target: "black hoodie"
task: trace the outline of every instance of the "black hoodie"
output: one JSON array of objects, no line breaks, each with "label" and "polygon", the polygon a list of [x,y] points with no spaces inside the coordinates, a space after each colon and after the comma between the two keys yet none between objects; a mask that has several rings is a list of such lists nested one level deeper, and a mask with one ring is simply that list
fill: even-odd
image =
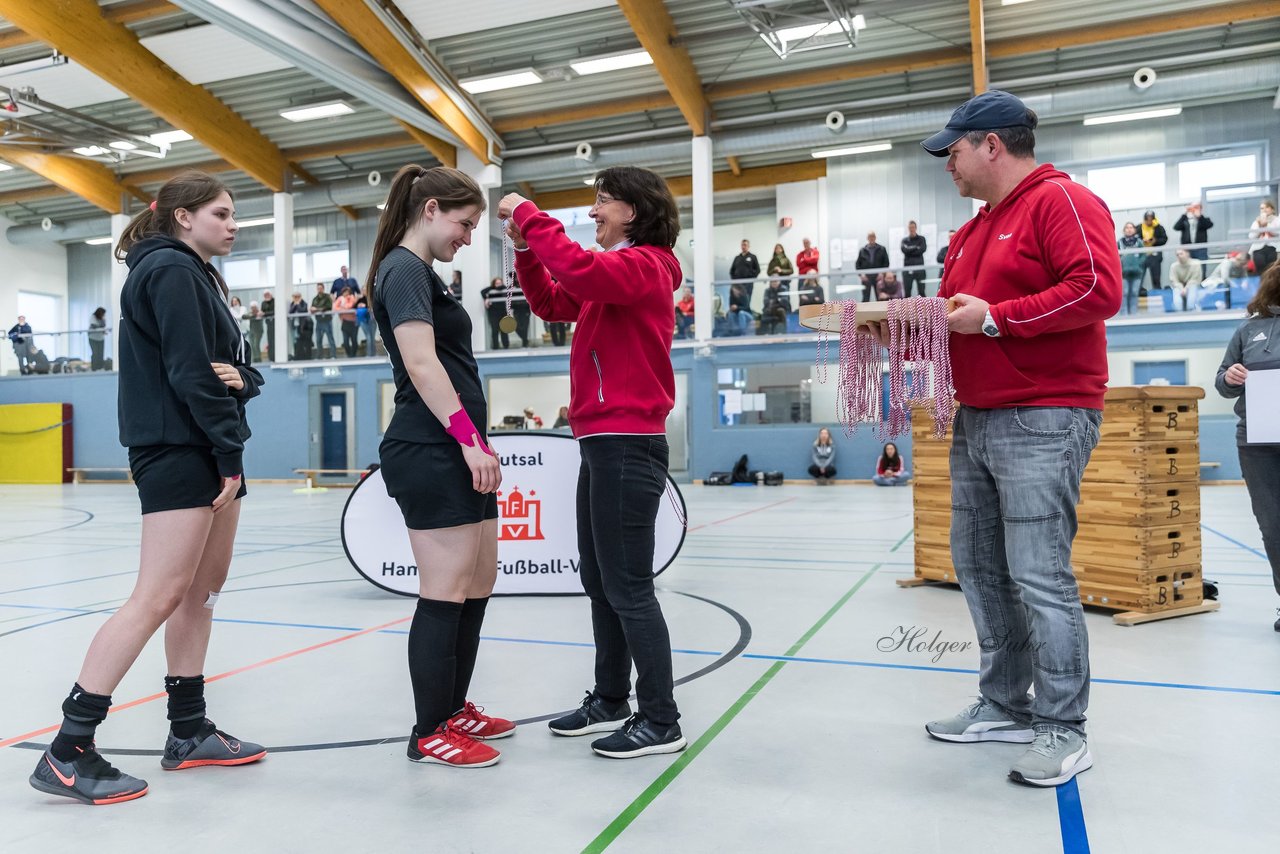
[{"label": "black hoodie", "polygon": [[[222,477],[243,474],[243,444],[250,435],[243,403],[258,394],[264,378],[251,365],[238,322],[231,313],[212,268],[187,245],[169,236],[154,236],[138,242],[129,251],[125,262],[130,269],[121,296],[118,409],[121,444],[127,447],[173,445],[211,448]],[[213,373],[213,361],[237,366],[245,388],[234,392]]]}]

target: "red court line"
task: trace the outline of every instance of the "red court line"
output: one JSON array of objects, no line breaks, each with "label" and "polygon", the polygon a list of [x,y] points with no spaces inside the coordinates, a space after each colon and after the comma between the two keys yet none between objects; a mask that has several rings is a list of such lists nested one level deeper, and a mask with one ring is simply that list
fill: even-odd
[{"label": "red court line", "polygon": [[795,500],[799,497],[797,496],[782,500],[750,510],[742,512],[726,518],[692,528],[688,529],[687,533],[692,533],[703,528],[721,524],[748,515],[785,504]]},{"label": "red court line", "polygon": [[[397,625],[412,619],[412,615],[376,626],[348,634],[320,643],[279,655],[217,674],[206,678],[206,684],[294,657],[353,639]],[[0,741],[0,749],[10,746],[56,731],[60,728],[60,723]],[[135,707],[167,696],[166,692],[160,692],[111,707],[109,711],[113,713]]]}]

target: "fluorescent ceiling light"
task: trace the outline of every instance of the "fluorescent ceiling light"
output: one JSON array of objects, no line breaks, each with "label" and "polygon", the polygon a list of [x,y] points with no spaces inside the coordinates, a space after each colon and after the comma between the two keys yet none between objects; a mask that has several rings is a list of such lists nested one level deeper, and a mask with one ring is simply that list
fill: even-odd
[{"label": "fluorescent ceiling light", "polygon": [[10,171],[14,168],[10,164],[0,162],[0,172],[6,171]]},{"label": "fluorescent ceiling light", "polygon": [[472,94],[478,94],[536,84],[543,82],[542,78],[530,68],[520,71],[469,79],[461,81],[462,88]]},{"label": "fluorescent ceiling light", "polygon": [[106,245],[112,243],[112,238],[108,236],[109,237],[102,237],[83,240],[85,244],[94,246],[101,245]]},{"label": "fluorescent ceiling light", "polygon": [[1017,5],[1028,2],[1031,2],[1031,0],[1002,0],[1002,6],[1006,6]]},{"label": "fluorescent ceiling light", "polygon": [[379,210],[385,210],[386,204],[385,202],[381,203],[380,203],[375,207]]},{"label": "fluorescent ceiling light", "polygon": [[350,114],[354,112],[353,108],[341,101],[316,104],[282,111],[278,114],[287,120],[295,122],[302,122]]},{"label": "fluorescent ceiling light", "polygon": [[581,61],[570,63],[570,67],[579,75],[587,75],[647,65],[651,65],[653,61],[649,53],[645,49],[641,51]]},{"label": "fluorescent ceiling light", "polygon": [[877,141],[846,147],[813,151],[812,158],[827,158],[892,150],[892,143],[888,141]]},{"label": "fluorescent ceiling light", "polygon": [[182,130],[171,130],[150,135],[150,140],[157,145],[171,145],[180,142],[188,141],[193,139],[192,135]]},{"label": "fluorescent ceiling light", "polygon": [[138,146],[133,143],[125,140],[117,140],[109,143],[109,147],[118,150],[127,151],[136,150]]},{"label": "fluorescent ceiling light", "polygon": [[86,157],[94,157],[109,153],[108,150],[95,145],[96,146],[86,146],[73,149],[75,153],[79,154]]},{"label": "fluorescent ceiling light", "polygon": [[[816,36],[822,36],[834,34],[843,31],[839,20],[825,23],[817,23],[781,29],[774,32],[778,39],[784,43],[800,41]],[[851,19],[847,19],[855,32],[866,28],[865,16],[858,14]]]},{"label": "fluorescent ceiling light", "polygon": [[583,179],[583,183],[587,186],[593,186],[596,182],[595,178],[587,178]]},{"label": "fluorescent ceiling light", "polygon": [[1086,115],[1083,121],[1084,126],[1099,125],[1122,122],[1167,117],[1180,115],[1182,108],[1179,104],[1165,107],[1153,108],[1145,110],[1128,112],[1093,115]]},{"label": "fluorescent ceiling light", "polygon": [[239,228],[249,228],[274,224],[274,217],[266,217],[262,218],[236,221]]}]

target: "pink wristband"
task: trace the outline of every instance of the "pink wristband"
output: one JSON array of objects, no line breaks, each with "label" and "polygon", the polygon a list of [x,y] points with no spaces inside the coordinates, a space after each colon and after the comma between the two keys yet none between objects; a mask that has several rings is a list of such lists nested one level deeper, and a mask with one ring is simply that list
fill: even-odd
[{"label": "pink wristband", "polygon": [[461,445],[468,447],[477,447],[491,456],[496,456],[484,441],[480,439],[479,432],[472,422],[464,407],[460,409],[451,416],[445,431]]}]

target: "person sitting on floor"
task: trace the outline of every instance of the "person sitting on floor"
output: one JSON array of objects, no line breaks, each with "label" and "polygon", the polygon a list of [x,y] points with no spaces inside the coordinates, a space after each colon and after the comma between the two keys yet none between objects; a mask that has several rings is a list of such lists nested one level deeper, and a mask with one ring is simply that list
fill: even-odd
[{"label": "person sitting on floor", "polygon": [[811,476],[815,478],[818,485],[829,485],[837,474],[834,467],[835,449],[830,431],[826,428],[821,428],[812,448],[812,463],[808,470]]},{"label": "person sitting on floor", "polygon": [[877,464],[877,473],[872,479],[875,484],[882,486],[890,486],[905,485],[911,477],[903,459],[894,443],[886,443]]}]

